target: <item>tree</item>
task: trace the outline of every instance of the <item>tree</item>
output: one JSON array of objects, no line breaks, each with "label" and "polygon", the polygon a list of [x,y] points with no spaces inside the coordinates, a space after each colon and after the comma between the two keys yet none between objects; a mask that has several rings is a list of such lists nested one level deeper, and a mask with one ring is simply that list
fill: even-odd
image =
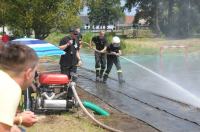
[{"label": "tree", "polygon": [[1,0],[0,3],[1,3],[0,6],[0,27],[3,26],[3,31],[4,33],[4,28],[7,22],[7,14],[8,16],[7,12],[9,7],[7,3],[6,4],[6,0]]},{"label": "tree", "polygon": [[56,16],[57,16],[56,27],[56,29],[58,29],[64,32],[65,32],[71,27],[76,27],[81,25],[82,24],[80,18],[77,14],[81,12],[80,11],[83,7],[83,5],[84,1],[80,0],[73,1],[71,0],[67,0],[63,1],[63,3],[59,4],[59,9]]},{"label": "tree", "polygon": [[[33,30],[35,34],[35,38],[42,39],[46,38],[50,33],[52,29],[55,29],[63,26],[57,26],[59,25],[63,25],[67,23],[62,21],[69,21],[65,18],[70,18],[75,19],[77,14],[78,14],[82,4],[81,5],[82,0],[30,0],[7,0],[7,2],[10,6],[11,7],[9,11],[9,21],[8,23],[12,29],[21,33],[27,36],[30,36]],[[60,12],[63,12],[62,16],[60,16]],[[64,6],[66,8],[61,8]]]},{"label": "tree", "polygon": [[136,17],[136,23],[141,19],[145,19],[149,25],[156,33],[160,34],[160,32],[170,37],[188,37],[199,30],[200,18],[199,11],[200,13],[200,5],[198,1],[196,0],[144,0],[126,0],[125,8],[129,9],[129,11],[132,7],[136,7],[136,14],[135,19]]},{"label": "tree", "polygon": [[88,0],[88,10],[89,10],[88,14],[90,23],[91,23],[95,26],[99,25],[101,27],[105,26],[105,29],[107,29],[107,27],[110,23],[114,23],[115,21],[119,20],[119,19],[123,14],[122,9],[120,5],[120,0]]},{"label": "tree", "polygon": [[131,10],[132,7],[137,7],[136,12],[136,19],[135,23],[136,23],[141,19],[145,19],[152,29],[158,34],[160,34],[161,31],[160,30],[159,20],[160,14],[159,16],[160,12],[159,7],[160,3],[160,0],[150,0],[152,1],[148,0],[127,0],[125,6],[128,10]]}]

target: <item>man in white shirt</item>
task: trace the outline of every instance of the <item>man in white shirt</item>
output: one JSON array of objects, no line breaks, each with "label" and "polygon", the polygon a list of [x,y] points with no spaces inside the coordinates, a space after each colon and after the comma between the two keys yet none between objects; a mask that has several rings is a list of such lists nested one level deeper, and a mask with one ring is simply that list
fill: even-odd
[{"label": "man in white shirt", "polygon": [[37,119],[33,112],[29,111],[23,112],[19,114],[16,114],[16,113],[19,103],[21,96],[21,91],[27,88],[32,83],[38,64],[38,57],[34,51],[30,48],[28,46],[22,45],[13,44],[9,44],[4,46],[0,49],[0,132],[5,132],[16,131],[17,127],[13,127],[16,125],[23,125],[27,127],[32,126],[36,121],[37,123]]}]

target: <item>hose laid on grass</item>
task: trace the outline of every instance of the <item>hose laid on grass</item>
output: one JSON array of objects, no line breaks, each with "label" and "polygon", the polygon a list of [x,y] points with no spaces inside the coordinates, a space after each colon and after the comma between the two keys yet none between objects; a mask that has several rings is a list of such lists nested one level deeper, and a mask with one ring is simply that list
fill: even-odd
[{"label": "hose laid on grass", "polygon": [[88,108],[94,111],[98,114],[104,116],[109,116],[109,113],[100,107],[91,102],[87,101],[83,101],[82,104],[83,102],[84,107]]},{"label": "hose laid on grass", "polygon": [[71,82],[71,87],[74,94],[74,96],[78,102],[80,106],[85,113],[87,115],[96,123],[101,127],[113,132],[122,132],[122,131],[108,126],[102,123],[93,117],[87,110],[82,103],[76,91],[75,87],[76,83],[75,82]]}]

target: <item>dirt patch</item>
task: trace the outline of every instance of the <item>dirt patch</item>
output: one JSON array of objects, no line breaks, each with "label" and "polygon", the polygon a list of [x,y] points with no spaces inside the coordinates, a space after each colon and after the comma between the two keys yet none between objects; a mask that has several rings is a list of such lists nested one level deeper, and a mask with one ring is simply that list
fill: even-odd
[{"label": "dirt patch", "polygon": [[[94,123],[89,118],[80,108],[77,109],[73,109],[72,111],[59,115],[45,115],[45,118],[43,114],[42,116],[41,114],[39,122],[32,127],[26,130],[29,132],[107,132],[107,130],[101,128]],[[82,101],[85,100],[92,102],[106,110],[110,113],[110,116],[106,117],[101,116],[97,115],[94,114],[93,111],[89,110],[95,117],[97,119],[101,122],[107,125],[125,132],[158,132],[158,130],[152,127],[146,123],[142,121],[121,112],[115,109],[98,98],[94,96],[80,88],[77,87],[77,92],[79,96]],[[40,71],[43,71],[44,69],[48,71],[54,69],[52,70],[59,68],[56,66],[49,66],[48,64],[48,68],[40,68]],[[42,60],[42,61],[46,62],[46,59]]]},{"label": "dirt patch", "polygon": [[126,132],[133,132],[131,131],[138,132],[155,132],[159,131],[150,126],[146,123],[135,118],[131,117],[130,116],[119,111],[115,109],[101,100],[85,91],[79,88],[77,88],[77,91],[81,100],[85,100],[90,101],[96,104],[106,110],[110,113],[110,116],[108,117],[96,116],[97,119],[103,122],[108,125]]},{"label": "dirt patch", "polygon": [[[40,115],[39,118],[39,122],[32,127],[26,130],[29,132],[106,132],[108,131],[99,127],[93,122],[89,119],[89,117],[85,115],[81,108],[78,108],[66,113],[59,115]],[[106,117],[101,116],[97,115],[94,114],[93,111],[89,110],[91,114],[93,114],[97,120],[98,119],[101,122],[114,128],[121,130],[125,132],[157,132],[159,131],[155,129],[144,122],[130,116],[119,111],[115,109],[98,98],[79,88],[77,88],[77,92],[82,101],[85,100],[92,102],[106,110],[110,113],[110,116]]]}]

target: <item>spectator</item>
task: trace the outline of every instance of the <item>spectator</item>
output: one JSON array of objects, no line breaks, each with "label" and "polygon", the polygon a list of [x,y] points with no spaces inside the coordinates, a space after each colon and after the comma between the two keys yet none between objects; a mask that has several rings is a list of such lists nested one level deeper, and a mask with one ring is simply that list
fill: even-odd
[{"label": "spectator", "polygon": [[9,37],[6,33],[5,31],[2,36],[2,41],[5,45],[6,44],[9,42]]},{"label": "spectator", "polygon": [[17,113],[16,115],[17,108],[19,104],[20,99],[22,90],[24,90],[32,83],[36,69],[37,69],[38,62],[38,58],[36,54],[32,49],[27,46],[23,45],[12,44],[8,44],[8,45],[3,46],[0,51],[0,79],[1,77],[0,84],[0,132],[17,131],[21,131],[14,125],[22,125],[28,127],[32,126],[33,124],[37,122],[37,119],[33,112],[29,111],[21,112],[23,113]]}]

